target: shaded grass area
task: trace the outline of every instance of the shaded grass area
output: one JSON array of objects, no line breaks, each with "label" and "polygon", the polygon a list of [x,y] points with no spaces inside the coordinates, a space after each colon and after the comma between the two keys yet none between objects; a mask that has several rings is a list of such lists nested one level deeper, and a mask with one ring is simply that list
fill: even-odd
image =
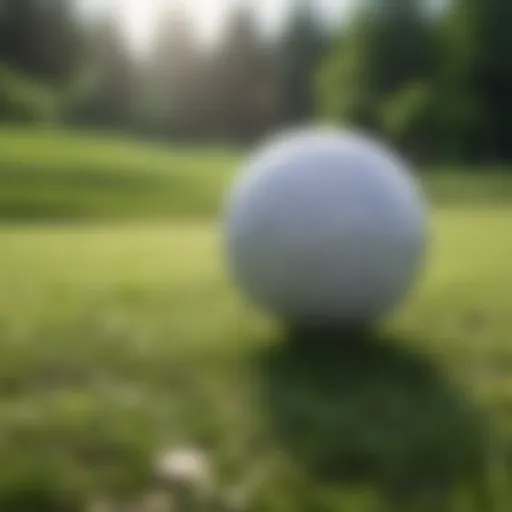
[{"label": "shaded grass area", "polygon": [[427,169],[422,172],[422,181],[428,197],[434,204],[445,206],[465,206],[470,207],[480,205],[508,206],[512,201],[512,168],[498,167],[484,169],[480,168],[468,169],[447,168]]},{"label": "shaded grass area", "polygon": [[[266,353],[261,362],[261,378],[264,409],[269,412],[274,433],[295,464],[303,467],[312,482],[331,489],[337,500],[325,505],[327,511],[347,504],[346,489],[357,489],[360,494],[350,509],[355,511],[365,504],[373,510],[453,510],[455,490],[466,487],[467,499],[482,510],[492,509],[492,499],[485,491],[490,430],[485,415],[423,352],[409,348],[406,339],[393,339],[378,332],[358,333],[330,328],[322,330],[290,332],[282,343]],[[324,499],[318,493],[314,499],[309,488],[299,510],[311,510]],[[279,509],[272,506],[273,495],[268,495],[265,509]]]},{"label": "shaded grass area", "polygon": [[[226,190],[232,180],[244,156],[239,152],[225,148],[200,148],[150,143],[97,134],[18,129],[11,127],[0,128],[0,217],[14,219],[49,219],[156,218],[208,218],[219,213]],[[424,170],[422,176],[429,199],[439,204],[506,204],[512,202],[512,172],[508,169],[462,171],[454,169]]]},{"label": "shaded grass area", "polygon": [[97,498],[105,495],[130,503],[154,489],[154,459],[171,448],[190,445],[199,447],[213,463],[216,488],[223,492],[235,488],[241,495],[238,510],[257,511],[483,511],[509,510],[512,503],[509,482],[512,475],[512,361],[510,301],[512,270],[511,208],[439,208],[432,221],[432,245],[428,269],[419,287],[393,318],[366,335],[339,331],[289,332],[257,314],[233,289],[223,266],[218,226],[207,222],[119,224],[41,227],[3,225],[0,229],[0,344],[0,455],[4,468],[0,473],[0,510],[82,510]]}]

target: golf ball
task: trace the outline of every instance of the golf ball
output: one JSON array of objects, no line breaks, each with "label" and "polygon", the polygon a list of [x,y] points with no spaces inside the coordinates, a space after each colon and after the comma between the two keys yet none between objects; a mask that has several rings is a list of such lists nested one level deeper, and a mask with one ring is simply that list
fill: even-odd
[{"label": "golf ball", "polygon": [[240,287],[252,300],[270,313],[290,321],[357,322],[372,320],[389,311],[412,285],[423,258],[426,235],[426,206],[420,189],[400,158],[382,144],[364,135],[337,130],[308,128],[278,136],[256,151],[235,183],[228,198],[226,226],[227,253],[233,277]]}]

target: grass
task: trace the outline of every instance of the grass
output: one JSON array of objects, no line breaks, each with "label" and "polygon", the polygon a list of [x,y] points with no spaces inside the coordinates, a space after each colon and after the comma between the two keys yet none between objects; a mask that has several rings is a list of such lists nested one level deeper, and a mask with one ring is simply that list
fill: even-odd
[{"label": "grass", "polygon": [[[207,219],[218,215],[225,192],[241,162],[241,154],[227,148],[194,148],[136,141],[124,138],[87,133],[71,133],[47,129],[31,130],[9,127],[0,128],[0,217],[6,219],[70,219],[85,220],[154,218]],[[429,197],[441,205],[507,204],[512,202],[512,174],[505,168],[471,172],[455,169],[424,170],[422,178]]]},{"label": "grass", "polygon": [[247,491],[248,510],[385,510],[432,510],[445,505],[445,510],[508,510],[512,500],[508,486],[512,436],[512,348],[508,342],[512,324],[509,312],[512,271],[509,263],[512,208],[438,209],[432,222],[433,242],[428,270],[419,287],[397,314],[374,333],[361,338],[337,332],[316,334],[314,344],[299,341],[245,304],[232,287],[223,267],[218,226],[208,222],[145,223],[37,227],[4,225],[0,230],[0,285],[4,292],[0,297],[2,356],[0,363],[0,454],[5,468],[0,474],[0,508],[4,510],[83,510],[83,503],[104,494],[132,500],[153,488],[152,465],[157,454],[173,446],[198,445],[212,461],[220,490],[237,487],[264,476],[253,492]]},{"label": "grass", "polygon": [[[257,313],[237,292],[227,276],[222,257],[221,228],[214,219],[239,157],[231,151],[215,149],[191,150],[79,135],[4,129],[0,134],[0,228],[0,456],[0,511],[94,511],[93,503],[110,499],[110,511],[156,511],[144,501],[163,485],[153,471],[156,458],[177,447],[196,446],[212,464],[214,496],[232,504],[219,509],[244,512],[403,511],[506,512],[512,508],[512,350],[510,343],[512,271],[512,180],[503,171],[469,175],[454,171],[424,174],[425,187],[434,206],[428,264],[419,285],[394,315],[370,332],[292,332]],[[95,219],[88,223],[11,223],[11,219]]]},{"label": "grass", "polygon": [[161,144],[135,142],[129,139],[46,130],[15,129],[9,127],[0,130],[0,214],[1,218],[28,219],[87,219],[157,217],[208,217],[217,211],[222,194],[233,173],[238,158],[235,152],[217,148],[193,149],[171,147]]}]

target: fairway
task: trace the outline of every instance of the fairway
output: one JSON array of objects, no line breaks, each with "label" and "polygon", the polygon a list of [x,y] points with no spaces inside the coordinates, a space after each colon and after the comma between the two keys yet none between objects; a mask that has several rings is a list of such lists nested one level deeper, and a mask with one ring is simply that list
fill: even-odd
[{"label": "fairway", "polygon": [[[432,500],[431,485],[444,500],[443,489],[476,481],[493,491],[477,498],[491,500],[488,510],[508,510],[506,471],[512,449],[512,418],[510,411],[512,362],[510,298],[512,207],[439,208],[431,219],[431,244],[425,273],[420,285],[395,316],[381,325],[371,341],[338,340],[337,349],[320,339],[315,354],[298,353],[282,329],[247,305],[231,284],[224,267],[219,226],[209,222],[158,222],[50,225],[4,225],[0,229],[0,327],[2,335],[0,422],[2,458],[13,470],[0,473],[0,509],[30,498],[21,490],[28,485],[43,486],[40,499],[54,510],[81,509],[54,492],[56,488],[75,491],[71,501],[105,492],[136,497],[150,489],[153,459],[171,446],[198,445],[212,460],[220,487],[240,486],[266,475],[254,491],[245,491],[252,510],[317,510],[347,502],[347,491],[359,510],[384,496],[395,500],[395,487],[405,479],[413,499]],[[348,473],[357,486],[340,486]],[[398,407],[396,417],[387,418],[391,408]]]}]

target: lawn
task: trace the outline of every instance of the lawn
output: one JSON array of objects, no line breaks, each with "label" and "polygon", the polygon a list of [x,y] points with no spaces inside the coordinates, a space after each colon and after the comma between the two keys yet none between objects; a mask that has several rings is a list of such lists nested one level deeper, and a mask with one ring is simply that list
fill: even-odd
[{"label": "lawn", "polygon": [[[419,284],[394,315],[368,333],[292,332],[258,312],[235,290],[224,265],[218,209],[240,156],[226,150],[171,148],[92,136],[0,130],[0,290],[0,461],[0,511],[170,512],[169,498],[185,492],[155,472],[155,461],[174,450],[190,446],[202,453],[209,463],[208,482],[197,482],[196,504],[183,512],[220,510],[246,512],[508,511],[512,509],[512,355],[512,292],[512,180],[504,172],[490,171],[484,176],[453,171],[423,173],[425,186],[432,205],[429,254]],[[220,508],[203,504],[212,501],[223,502]],[[31,218],[39,222],[11,222]]]},{"label": "lawn", "polygon": [[[0,126],[0,218],[32,220],[71,220],[138,219],[142,217],[156,219],[210,219],[218,216],[224,194],[239,166],[243,155],[238,151],[224,147],[189,147],[163,143],[145,142],[105,134],[62,132],[54,130],[13,128]],[[512,175],[507,168],[496,168],[467,170],[454,167],[446,169],[421,169],[420,177],[429,196],[438,205],[482,205],[512,204]]]},{"label": "lawn", "polygon": [[[342,333],[324,333],[311,345],[299,341],[246,304],[231,285],[223,265],[219,227],[209,221],[32,227],[4,225],[0,230],[0,264],[2,352],[0,363],[0,454],[5,468],[0,474],[0,510],[82,510],[83,502],[109,493],[133,501],[154,487],[152,472],[155,456],[173,447],[197,445],[211,461],[219,490],[242,489],[249,504],[244,510],[347,510],[374,510],[385,496],[396,510],[430,510],[445,498],[445,490],[460,483],[459,510],[485,510],[468,508],[465,483],[488,510],[510,510],[507,469],[512,453],[512,380],[510,293],[512,286],[511,247],[512,208],[439,208],[432,217],[432,243],[427,269],[421,283],[403,307],[368,339],[328,341]],[[425,507],[410,509],[409,498]]]},{"label": "lawn", "polygon": [[88,219],[158,217],[208,217],[216,213],[222,193],[230,180],[239,157],[237,153],[224,148],[191,148],[137,141],[130,139],[96,134],[63,132],[52,130],[31,130],[0,127],[0,214],[1,218],[30,219]]}]

